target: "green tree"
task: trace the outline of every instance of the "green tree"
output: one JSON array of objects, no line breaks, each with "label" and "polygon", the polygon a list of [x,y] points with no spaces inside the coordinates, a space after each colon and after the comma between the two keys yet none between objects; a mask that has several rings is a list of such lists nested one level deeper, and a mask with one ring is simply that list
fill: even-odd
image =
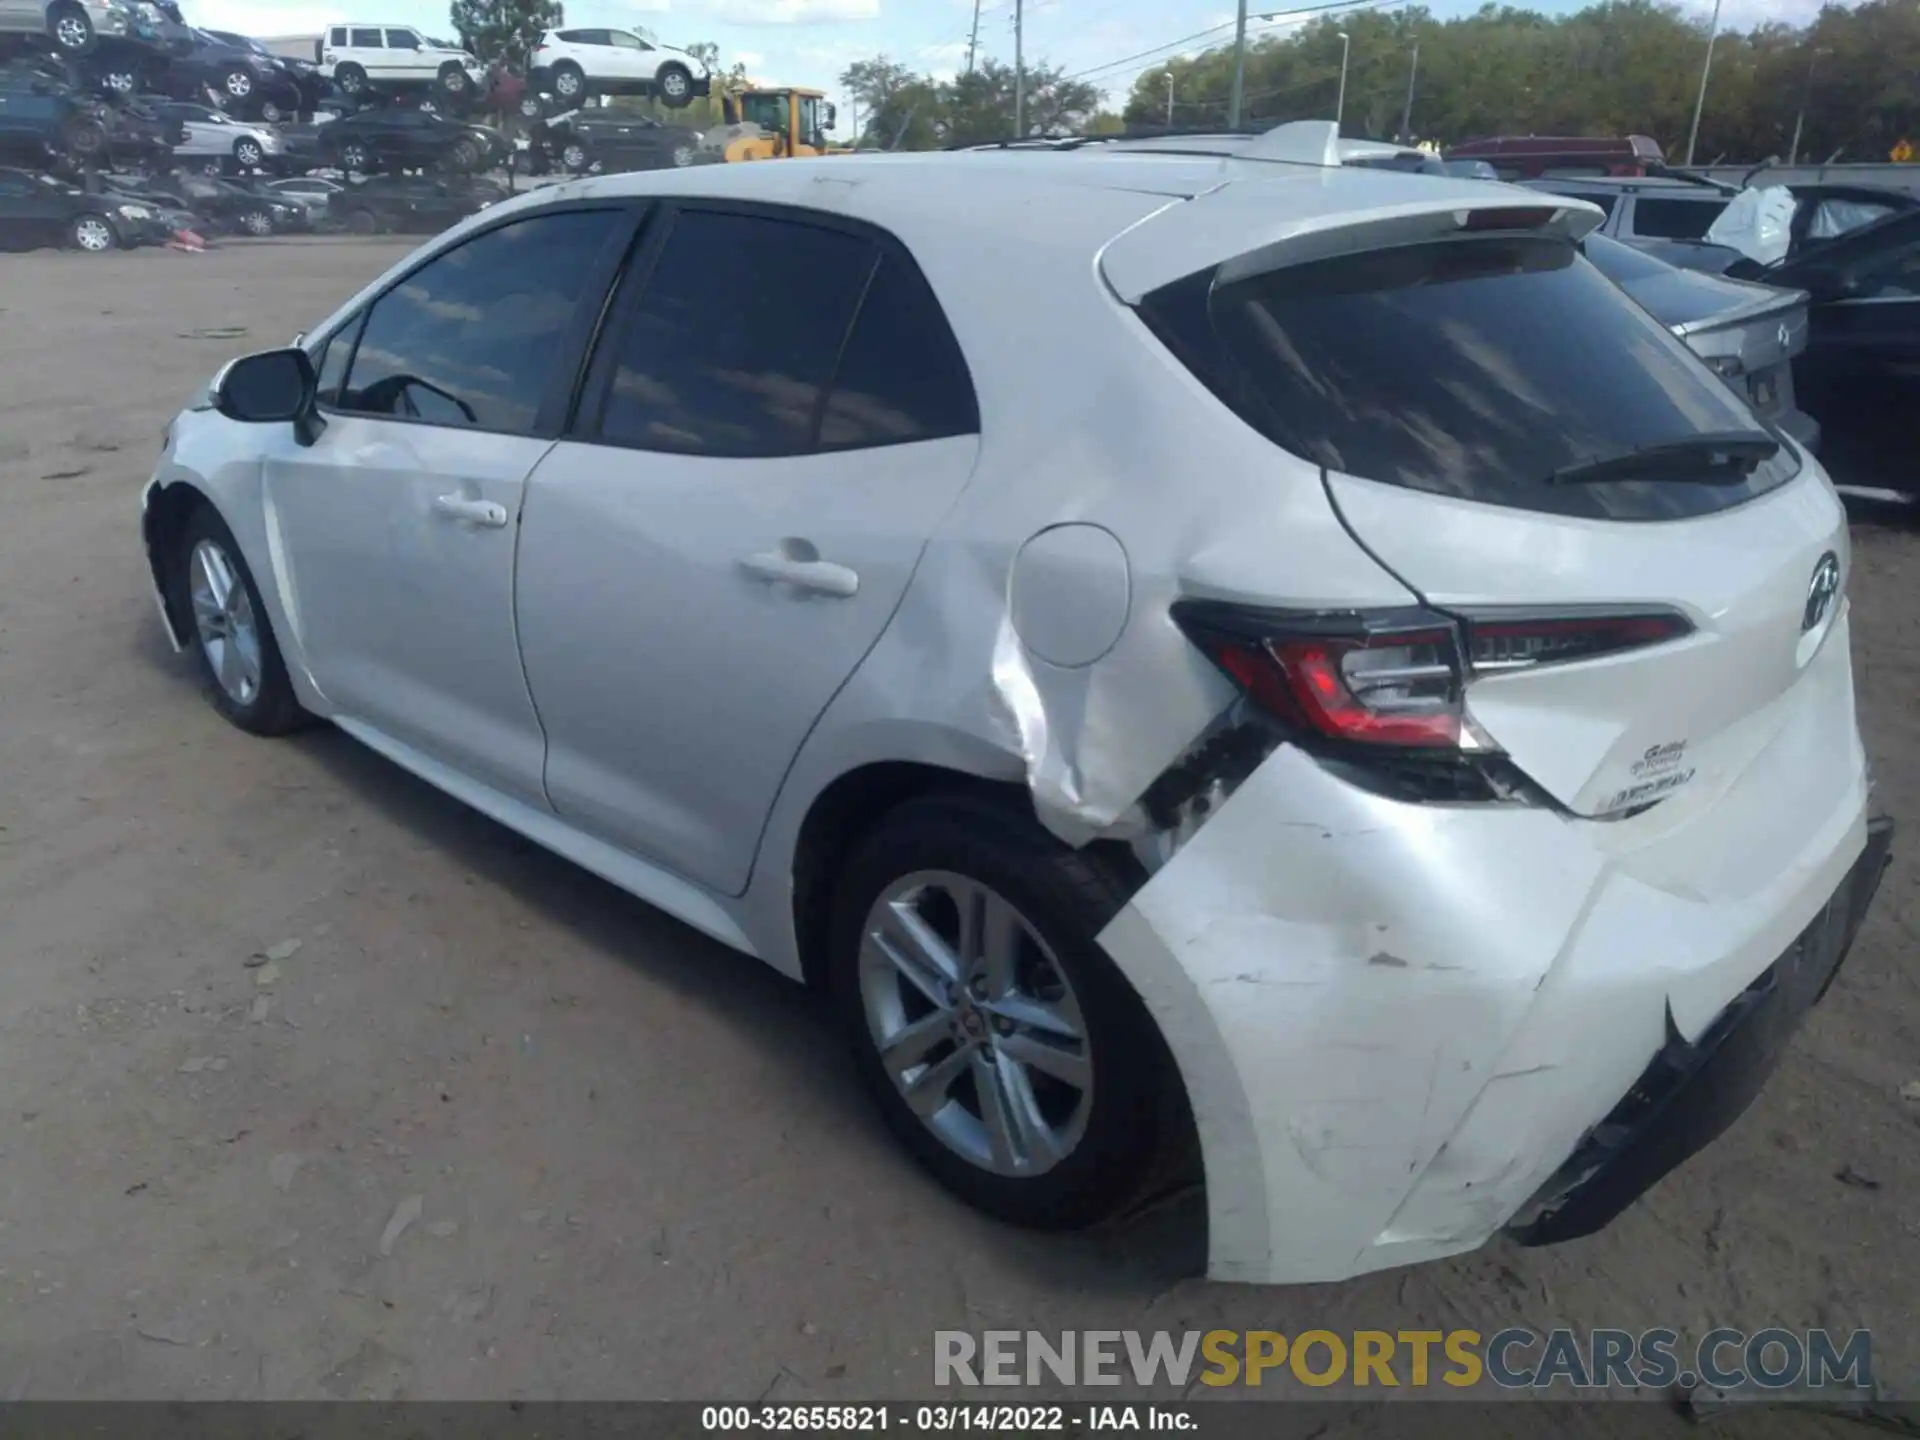
[{"label": "green tree", "polygon": [[484,63],[502,62],[523,67],[544,30],[563,25],[563,9],[558,0],[452,0],[450,17],[463,45]]}]

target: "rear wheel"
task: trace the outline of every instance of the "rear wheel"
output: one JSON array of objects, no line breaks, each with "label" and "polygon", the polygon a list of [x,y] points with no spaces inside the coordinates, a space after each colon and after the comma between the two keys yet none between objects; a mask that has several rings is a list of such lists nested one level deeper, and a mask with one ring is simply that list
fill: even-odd
[{"label": "rear wheel", "polygon": [[351,97],[360,97],[366,90],[368,81],[366,72],[361,66],[351,63],[343,63],[336,68],[334,79],[336,83],[343,93]]},{"label": "rear wheel", "polygon": [[584,73],[578,65],[569,61],[555,66],[552,72],[554,92],[557,97],[570,103],[576,102],[585,96],[586,84]]},{"label": "rear wheel", "polygon": [[60,3],[49,8],[48,15],[48,33],[56,47],[67,54],[82,54],[92,49],[96,39],[94,27],[91,19],[83,8],[74,3]]},{"label": "rear wheel", "polygon": [[296,699],[259,592],[231,534],[218,515],[203,504],[184,524],[176,549],[172,572],[177,612],[192,616],[194,646],[214,708],[239,728],[264,736],[285,734],[300,727],[309,718]]},{"label": "rear wheel", "polygon": [[353,211],[349,218],[349,228],[352,233],[359,235],[371,235],[379,233],[381,227],[378,217],[370,210],[362,208]]},{"label": "rear wheel", "polygon": [[829,962],[833,998],[863,1077],[896,1135],[944,1184],[978,1207],[1005,1220],[1045,1228],[1076,1228],[1121,1213],[1175,1186],[1194,1172],[1197,1149],[1179,1075],[1147,1010],[1094,938],[1126,901],[1124,884],[1090,855],[1069,850],[1012,808],[974,797],[936,796],[910,802],[887,817],[854,849],[837,887]]},{"label": "rear wheel", "polygon": [[687,68],[676,63],[669,63],[661,67],[657,74],[656,85],[658,92],[666,105],[672,108],[683,108],[692,101],[692,76]]},{"label": "rear wheel", "polygon": [[452,147],[447,156],[447,164],[450,169],[460,172],[466,172],[478,168],[481,156],[478,148],[471,140],[462,139]]},{"label": "rear wheel", "polygon": [[372,167],[371,152],[362,141],[349,141],[341,150],[341,162],[344,169],[351,173],[365,173],[370,171]]},{"label": "rear wheel", "polygon": [[104,253],[114,250],[119,244],[118,236],[109,220],[103,215],[91,213],[76,217],[69,227],[69,237],[74,248],[87,253]]},{"label": "rear wheel", "polygon": [[115,97],[131,97],[139,90],[140,73],[135,67],[124,64],[115,64],[100,72],[99,81],[102,88]]},{"label": "rear wheel", "polygon": [[239,225],[247,234],[257,237],[271,236],[274,232],[273,220],[270,213],[264,210],[248,210],[239,217]]},{"label": "rear wheel", "polygon": [[517,107],[520,117],[531,120],[538,120],[544,117],[544,103],[538,94],[530,92],[522,96]]},{"label": "rear wheel", "polygon": [[64,137],[65,147],[70,154],[77,158],[86,159],[96,156],[105,148],[106,132],[99,122],[88,117],[76,117],[65,126]]},{"label": "rear wheel", "polygon": [[463,67],[456,62],[449,62],[442,66],[438,74],[440,87],[448,96],[457,99],[464,99],[471,91],[473,87],[471,78]]},{"label": "rear wheel", "polygon": [[223,72],[220,78],[219,88],[224,104],[242,105],[254,94],[254,81],[250,72],[243,68],[233,67]]},{"label": "rear wheel", "polygon": [[287,112],[275,102],[269,100],[262,102],[260,109],[260,117],[265,123],[276,124],[287,118]]},{"label": "rear wheel", "polygon": [[684,168],[693,164],[695,157],[695,148],[690,144],[675,145],[671,153],[672,164],[678,168]]},{"label": "rear wheel", "polygon": [[562,163],[568,171],[577,173],[585,171],[589,164],[589,157],[586,148],[578,142],[573,142],[564,147],[562,154]]}]

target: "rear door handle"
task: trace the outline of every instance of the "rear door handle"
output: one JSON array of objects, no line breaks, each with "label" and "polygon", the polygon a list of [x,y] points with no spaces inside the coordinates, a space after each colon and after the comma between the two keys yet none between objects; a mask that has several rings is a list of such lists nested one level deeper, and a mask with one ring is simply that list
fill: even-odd
[{"label": "rear door handle", "polygon": [[484,528],[505,528],[509,518],[506,508],[498,503],[470,498],[459,494],[438,496],[433,502],[433,509],[438,515]]},{"label": "rear door handle", "polygon": [[857,595],[859,584],[857,572],[843,565],[818,559],[804,559],[778,551],[754,554],[740,561],[741,568],[755,577],[769,582],[790,584],[798,589],[839,598],[849,598]]}]

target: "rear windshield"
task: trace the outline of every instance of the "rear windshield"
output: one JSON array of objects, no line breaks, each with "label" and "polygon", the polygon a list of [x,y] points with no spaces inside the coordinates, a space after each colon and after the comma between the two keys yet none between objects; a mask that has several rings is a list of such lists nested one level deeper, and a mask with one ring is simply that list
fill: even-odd
[{"label": "rear windshield", "polygon": [[1799,469],[1789,446],[1743,479],[1709,484],[1677,479],[1550,483],[1553,472],[1649,446],[1682,442],[1705,433],[1755,430],[1761,423],[1704,365],[1563,239],[1484,237],[1384,249],[1289,266],[1220,284],[1206,271],[1146,296],[1141,313],[1163,341],[1239,415],[1292,453],[1337,472],[1468,500],[1594,518],[1666,520],[1728,508],[1782,484]]}]

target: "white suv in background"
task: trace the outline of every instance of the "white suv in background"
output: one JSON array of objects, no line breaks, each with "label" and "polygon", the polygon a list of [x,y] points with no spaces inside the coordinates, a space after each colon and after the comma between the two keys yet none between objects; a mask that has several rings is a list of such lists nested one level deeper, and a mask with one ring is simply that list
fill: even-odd
[{"label": "white suv in background", "polygon": [[565,102],[577,102],[590,93],[653,93],[671,108],[681,108],[710,91],[711,77],[707,64],[690,52],[662,45],[649,31],[591,28],[547,31],[533,54],[532,89],[550,92]]},{"label": "white suv in background", "polygon": [[361,96],[371,84],[433,82],[450,96],[466,96],[478,92],[484,84],[484,68],[474,55],[449,42],[429,38],[411,26],[355,24],[331,25],[322,37],[318,58],[320,68],[349,96]]}]

